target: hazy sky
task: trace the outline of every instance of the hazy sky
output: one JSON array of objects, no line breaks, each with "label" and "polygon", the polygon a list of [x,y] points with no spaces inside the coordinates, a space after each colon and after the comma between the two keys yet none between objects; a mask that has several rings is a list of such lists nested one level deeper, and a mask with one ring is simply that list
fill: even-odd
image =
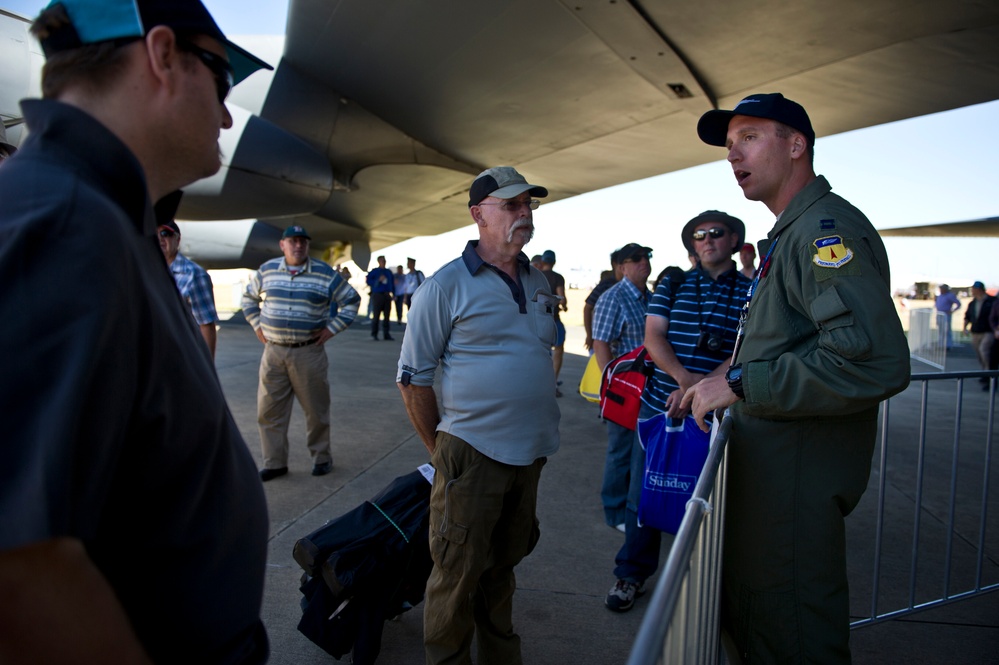
[{"label": "hazy sky", "polygon": [[[834,190],[865,212],[877,228],[883,228],[999,216],[999,160],[985,136],[999,123],[999,101],[817,139],[815,170],[828,178]],[[639,242],[654,248],[653,270],[657,272],[668,264],[685,265],[686,255],[679,241],[679,231],[687,220],[706,209],[721,209],[744,220],[749,241],[763,237],[772,225],[771,214],[762,204],[745,200],[719,147],[720,161],[543,205],[535,214],[536,236],[524,250],[531,254],[552,248],[558,255],[557,269],[566,274],[577,268],[602,269],[611,250],[629,242]],[[927,238],[884,238],[892,266],[893,289],[925,280],[965,285],[979,278],[991,286],[999,286],[999,238],[957,239]],[[206,0],[206,4],[226,35],[283,34],[288,4],[280,0],[256,3],[249,12],[245,0]],[[430,238],[417,238],[383,250],[391,267],[403,262],[407,256],[414,256],[427,273],[459,254],[467,239],[477,236],[471,227]],[[45,3],[30,0],[0,0],[1,7],[33,17]]]}]

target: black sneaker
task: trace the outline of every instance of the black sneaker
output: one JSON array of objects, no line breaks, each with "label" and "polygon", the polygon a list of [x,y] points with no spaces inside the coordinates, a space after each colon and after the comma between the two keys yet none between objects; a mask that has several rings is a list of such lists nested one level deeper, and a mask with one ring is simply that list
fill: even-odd
[{"label": "black sneaker", "polygon": [[639,584],[619,579],[608,594],[605,600],[605,604],[608,609],[618,612],[624,612],[630,610],[633,606],[636,598],[644,595],[644,583]]},{"label": "black sneaker", "polygon": [[313,465],[312,474],[314,476],[320,476],[325,475],[331,472],[333,466],[331,461],[326,462]]},{"label": "black sneaker", "polygon": [[278,468],[267,468],[259,470],[259,475],[262,482],[266,482],[278,477],[282,476],[288,473],[288,467],[282,467]]}]

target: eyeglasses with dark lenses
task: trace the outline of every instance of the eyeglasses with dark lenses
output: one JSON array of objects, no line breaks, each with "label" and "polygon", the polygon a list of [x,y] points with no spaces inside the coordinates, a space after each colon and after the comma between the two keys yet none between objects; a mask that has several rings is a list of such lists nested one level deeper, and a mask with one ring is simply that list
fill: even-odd
[{"label": "eyeglasses with dark lenses", "polygon": [[519,211],[522,207],[526,205],[532,210],[537,210],[541,204],[540,200],[534,199],[524,201],[508,200],[497,202],[481,202],[476,205],[493,205],[501,207],[505,212],[512,212]]},{"label": "eyeglasses with dark lenses", "polygon": [[234,78],[233,69],[229,62],[222,57],[187,40],[178,39],[177,44],[179,48],[194,55],[211,71],[215,78],[219,102],[224,103],[234,84]]},{"label": "eyeglasses with dark lenses", "polygon": [[718,239],[724,237],[728,232],[726,229],[715,227],[714,228],[697,230],[693,232],[692,237],[694,241],[702,241],[709,236],[714,239]]},{"label": "eyeglasses with dark lenses", "polygon": [[176,234],[172,231],[167,229],[161,229],[159,232],[159,236],[165,238],[169,238],[174,236]]},{"label": "eyeglasses with dark lenses", "polygon": [[640,253],[631,256],[623,261],[624,263],[633,262],[638,263],[646,259],[651,260],[653,254],[649,253]]}]

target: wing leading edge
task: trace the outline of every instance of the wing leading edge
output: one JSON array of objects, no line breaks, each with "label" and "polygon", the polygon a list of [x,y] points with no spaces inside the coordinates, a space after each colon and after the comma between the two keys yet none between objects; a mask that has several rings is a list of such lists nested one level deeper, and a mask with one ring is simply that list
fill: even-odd
[{"label": "wing leading edge", "polygon": [[[730,108],[748,93],[779,91],[805,105],[820,136],[999,99],[999,5],[968,0],[845,0],[837,3],[761,0],[749,11],[723,0],[676,2],[669,0],[486,0],[410,2],[406,0],[291,0],[286,39],[241,40],[277,67],[275,72],[256,74],[235,89],[230,102],[239,126],[222,137],[226,166],[217,176],[188,187],[179,215],[184,219],[248,219],[279,230],[293,221],[310,229],[317,252],[350,244],[350,256],[364,268],[372,251],[414,236],[442,233],[469,223],[464,194],[475,174],[491,165],[509,164],[549,188],[555,200],[716,160],[719,152],[700,143],[694,130],[698,116],[710,107]],[[3,97],[0,111],[8,128],[19,122]],[[4,60],[3,75],[38,66]],[[198,258],[212,266],[210,251]]]}]

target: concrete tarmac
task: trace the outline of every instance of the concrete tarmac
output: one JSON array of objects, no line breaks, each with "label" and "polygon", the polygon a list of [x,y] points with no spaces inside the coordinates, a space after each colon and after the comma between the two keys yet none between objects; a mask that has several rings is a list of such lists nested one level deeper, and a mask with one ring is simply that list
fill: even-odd
[{"label": "concrete tarmac", "polygon": [[[373,341],[365,318],[327,343],[332,399],[334,470],[329,476],[313,477],[305,441],[305,422],[297,403],[290,423],[290,474],[264,484],[270,513],[269,556],[262,613],[271,641],[271,663],[304,665],[333,662],[333,658],[296,631],[301,616],[299,582],[302,571],[291,555],[295,541],[367,500],[393,480],[428,461],[428,454],[409,423],[394,380],[403,329],[393,324],[394,341]],[[525,664],[619,665],[625,663],[647,604],[641,598],[632,611],[621,614],[608,611],[602,602],[613,583],[614,558],[624,536],[605,525],[599,496],[607,436],[594,406],[575,393],[587,358],[566,352],[562,375],[561,450],[549,460],[541,479],[538,508],[542,537],[536,551],[516,568],[518,585],[514,601],[514,624],[522,639]],[[999,663],[999,594],[993,594],[852,631],[854,663]],[[878,608],[882,611],[906,606],[911,553],[915,463],[910,452],[890,457],[884,543]],[[220,326],[216,367],[231,409],[259,467],[260,455],[256,419],[257,374],[262,345],[239,315]],[[851,612],[856,618],[870,613],[878,472],[874,471],[868,493],[847,523],[851,590]],[[925,493],[932,501],[925,509],[919,544],[929,552],[919,563],[920,602],[941,588],[942,576],[928,565],[942,559],[947,507],[938,481]],[[423,662],[422,604],[385,625],[379,663],[411,665]],[[961,507],[953,553],[951,593],[964,589],[976,563],[971,553],[978,534],[977,515]],[[984,572],[985,584],[999,580],[999,494],[993,481]],[[905,435],[919,416],[919,388],[910,388],[891,410],[892,425]],[[925,468],[949,470],[951,435],[945,429],[935,432]],[[983,467],[970,446],[958,463],[969,472],[958,479],[980,492]],[[969,354],[953,354],[948,369],[977,369]],[[989,395],[968,391],[966,410],[981,409]],[[570,328],[570,341],[582,338],[582,329]],[[941,395],[940,402],[952,411],[954,402]]]}]

